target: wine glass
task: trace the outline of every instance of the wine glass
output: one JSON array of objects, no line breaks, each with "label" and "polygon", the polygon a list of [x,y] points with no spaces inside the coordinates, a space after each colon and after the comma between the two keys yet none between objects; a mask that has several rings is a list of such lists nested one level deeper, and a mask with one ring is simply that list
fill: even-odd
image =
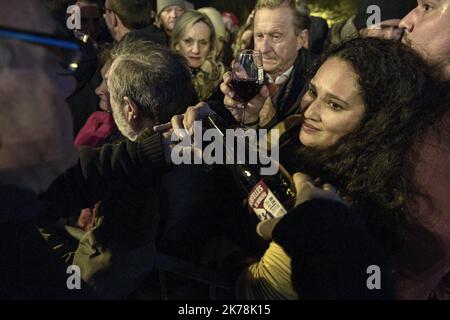
[{"label": "wine glass", "polygon": [[264,80],[263,62],[261,52],[253,50],[241,50],[238,54],[232,69],[230,85],[235,93],[234,99],[242,103],[242,115],[240,118],[240,127],[244,127],[245,115],[245,108],[250,100],[258,94],[263,84]]}]

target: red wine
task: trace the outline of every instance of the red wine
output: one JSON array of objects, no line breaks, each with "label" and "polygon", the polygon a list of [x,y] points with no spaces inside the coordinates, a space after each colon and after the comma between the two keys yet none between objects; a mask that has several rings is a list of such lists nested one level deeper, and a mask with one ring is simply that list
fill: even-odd
[{"label": "red wine", "polygon": [[235,95],[234,99],[238,101],[246,103],[256,96],[259,92],[262,86],[262,84],[260,81],[252,79],[232,79],[230,84],[234,91]]}]

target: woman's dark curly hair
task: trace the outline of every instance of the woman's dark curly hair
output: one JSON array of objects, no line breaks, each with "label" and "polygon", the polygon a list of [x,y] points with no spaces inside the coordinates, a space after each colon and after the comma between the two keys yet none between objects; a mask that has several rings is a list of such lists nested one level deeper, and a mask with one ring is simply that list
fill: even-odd
[{"label": "woman's dark curly hair", "polygon": [[408,218],[406,205],[422,192],[416,189],[412,176],[411,159],[411,151],[414,143],[421,134],[436,123],[448,108],[448,83],[441,82],[434,77],[435,72],[413,51],[400,43],[373,38],[360,38],[336,46],[320,58],[312,74],[328,59],[336,57],[347,62],[358,76],[360,89],[365,107],[365,114],[358,129],[342,138],[337,144],[325,150],[315,150],[305,147],[300,147],[296,156],[297,165],[295,170],[301,170],[315,177],[320,177],[322,181],[334,183],[341,193],[360,213],[365,214],[369,225],[374,234],[385,246],[392,253],[401,238],[400,227]]}]

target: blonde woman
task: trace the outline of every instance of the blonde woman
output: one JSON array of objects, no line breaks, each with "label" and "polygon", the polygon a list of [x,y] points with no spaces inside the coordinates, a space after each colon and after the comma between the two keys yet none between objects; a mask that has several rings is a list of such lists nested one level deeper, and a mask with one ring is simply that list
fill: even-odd
[{"label": "blonde woman", "polygon": [[192,71],[194,88],[200,101],[208,99],[212,94],[217,85],[221,82],[222,76],[225,71],[222,63],[216,61],[216,35],[213,24],[207,16],[197,11],[189,11],[182,15],[177,21],[171,36],[170,43],[171,49],[177,51],[186,58],[188,65]]}]

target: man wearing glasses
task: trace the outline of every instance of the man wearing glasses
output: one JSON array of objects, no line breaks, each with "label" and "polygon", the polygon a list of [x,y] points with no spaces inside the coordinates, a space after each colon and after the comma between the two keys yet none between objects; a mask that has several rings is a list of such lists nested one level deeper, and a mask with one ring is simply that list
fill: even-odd
[{"label": "man wearing glasses", "polygon": [[54,257],[35,227],[39,205],[36,195],[46,190],[52,181],[62,172],[75,164],[77,157],[73,146],[72,123],[69,109],[64,99],[71,94],[75,86],[75,80],[69,73],[77,68],[78,45],[70,40],[53,36],[55,26],[42,3],[30,0],[25,0],[18,2],[0,2],[0,203],[0,298],[13,299],[60,298],[83,298],[84,290],[68,290],[66,269],[56,256]]}]

